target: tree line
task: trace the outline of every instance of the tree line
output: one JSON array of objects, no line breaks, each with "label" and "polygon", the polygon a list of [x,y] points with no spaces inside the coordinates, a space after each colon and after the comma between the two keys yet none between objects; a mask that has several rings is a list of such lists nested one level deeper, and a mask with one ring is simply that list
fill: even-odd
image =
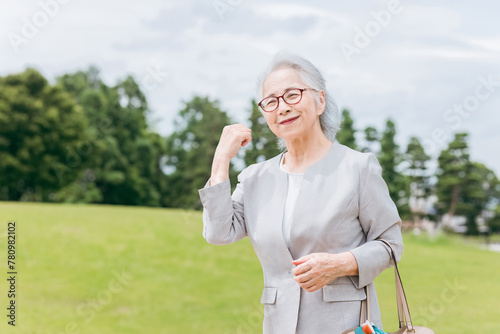
[{"label": "tree line", "polygon": [[[393,120],[387,119],[383,131],[378,131],[374,126],[369,126],[364,129],[356,129],[352,118],[348,110],[342,110],[342,129],[337,138],[343,144],[357,150],[376,154],[382,167],[382,176],[387,183],[391,197],[394,201],[403,220],[416,221],[426,218],[435,221],[439,221],[446,217],[463,216],[466,220],[466,234],[476,235],[480,232],[500,233],[500,183],[494,171],[481,163],[472,161],[470,157],[468,142],[468,134],[464,132],[455,133],[454,137],[445,149],[441,151],[437,159],[437,168],[431,170],[430,166],[431,158],[426,152],[419,138],[415,136],[410,137],[406,148],[402,148],[395,142],[396,128]],[[361,137],[362,145],[356,142]],[[425,205],[415,205],[419,202]]]},{"label": "tree line", "polygon": [[[174,120],[174,131],[166,138],[151,130],[147,122],[149,109],[145,95],[133,77],[128,76],[113,86],[105,85],[94,66],[87,70],[62,75],[52,84],[37,70],[28,67],[24,72],[0,77],[0,200],[133,205],[201,209],[198,190],[203,187],[210,176],[212,160],[223,127],[234,122],[217,101],[207,97],[195,96],[184,104]],[[430,158],[417,137],[411,137],[404,151],[395,141],[396,124],[389,118],[381,131],[372,126],[357,130],[349,110],[342,110],[342,129],[337,136],[338,142],[357,150],[377,154],[392,198],[397,205],[403,220],[419,220],[426,216],[437,221],[446,214],[467,217],[467,234],[477,234],[480,226],[489,226],[489,231],[500,233],[500,183],[494,172],[482,164],[470,160],[466,133],[456,133],[454,138],[440,154],[435,172],[429,169]],[[247,122],[252,131],[252,142],[241,150],[230,169],[230,179],[234,190],[240,169],[253,163],[263,161],[279,154],[274,134],[270,131],[255,101],[249,103]],[[435,200],[431,210],[415,210],[412,201],[425,200],[433,196]]]}]

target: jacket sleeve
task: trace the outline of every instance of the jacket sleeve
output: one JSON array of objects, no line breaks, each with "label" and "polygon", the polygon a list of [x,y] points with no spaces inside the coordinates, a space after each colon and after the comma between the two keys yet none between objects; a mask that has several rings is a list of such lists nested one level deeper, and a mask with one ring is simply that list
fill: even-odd
[{"label": "jacket sleeve", "polygon": [[355,257],[358,265],[359,275],[350,277],[357,288],[362,288],[370,283],[384,270],[394,265],[390,255],[390,248],[376,239],[384,239],[388,241],[394,249],[396,259],[399,263],[403,250],[403,244],[401,230],[401,221],[396,206],[390,197],[387,185],[381,176],[382,169],[377,159],[373,153],[369,153],[365,166],[361,169],[360,182],[359,211],[359,221],[366,237],[366,242],[360,246],[350,251]]},{"label": "jacket sleeve", "polygon": [[243,195],[243,170],[238,176],[238,185],[231,196],[231,188],[229,179],[221,183],[209,187],[209,179],[203,188],[198,190],[203,208],[203,237],[210,243],[216,245],[223,245],[233,243],[247,236],[247,232],[244,218]]}]

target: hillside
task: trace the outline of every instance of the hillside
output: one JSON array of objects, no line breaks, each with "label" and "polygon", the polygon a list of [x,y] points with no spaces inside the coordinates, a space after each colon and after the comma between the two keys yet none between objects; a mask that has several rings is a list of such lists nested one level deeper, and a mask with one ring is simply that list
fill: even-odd
[{"label": "hillside", "polygon": [[[201,212],[157,208],[0,202],[2,216],[0,258],[5,278],[7,270],[6,232],[9,219],[17,221],[17,311],[16,328],[9,327],[4,314],[0,333],[58,334],[63,333],[123,334],[134,333],[261,333],[262,308],[259,302],[262,289],[261,268],[248,239],[230,246],[211,246],[202,237]],[[453,238],[427,239],[405,234],[405,250],[400,267],[415,324],[432,327],[439,334],[492,332],[496,329],[500,292],[500,254],[477,249]],[[377,288],[386,330],[394,330],[396,325],[393,274],[391,268],[377,278]],[[6,279],[2,279],[0,302],[4,311],[8,304]]]}]

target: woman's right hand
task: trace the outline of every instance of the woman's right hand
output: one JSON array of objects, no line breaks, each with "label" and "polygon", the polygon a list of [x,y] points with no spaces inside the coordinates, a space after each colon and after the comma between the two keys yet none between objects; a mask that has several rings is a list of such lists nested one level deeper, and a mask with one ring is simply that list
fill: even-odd
[{"label": "woman's right hand", "polygon": [[242,124],[232,124],[224,127],[222,134],[215,152],[215,158],[226,159],[230,160],[236,156],[238,152],[240,147],[246,146],[252,139],[251,134],[251,129],[250,129]]},{"label": "woman's right hand", "polygon": [[214,159],[212,165],[212,171],[209,185],[214,185],[223,182],[229,178],[229,168],[230,160],[236,156],[240,148],[246,146],[252,139],[250,129],[242,124],[232,124],[234,125],[225,126],[215,152]]}]

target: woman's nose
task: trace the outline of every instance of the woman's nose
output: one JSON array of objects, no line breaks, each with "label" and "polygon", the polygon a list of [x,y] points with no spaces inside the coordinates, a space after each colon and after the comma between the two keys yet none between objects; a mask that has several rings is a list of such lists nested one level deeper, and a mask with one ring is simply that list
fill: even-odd
[{"label": "woman's nose", "polygon": [[282,97],[282,101],[280,101],[278,109],[278,111],[280,114],[284,114],[288,113],[291,109],[289,105],[285,102],[283,98]]}]

